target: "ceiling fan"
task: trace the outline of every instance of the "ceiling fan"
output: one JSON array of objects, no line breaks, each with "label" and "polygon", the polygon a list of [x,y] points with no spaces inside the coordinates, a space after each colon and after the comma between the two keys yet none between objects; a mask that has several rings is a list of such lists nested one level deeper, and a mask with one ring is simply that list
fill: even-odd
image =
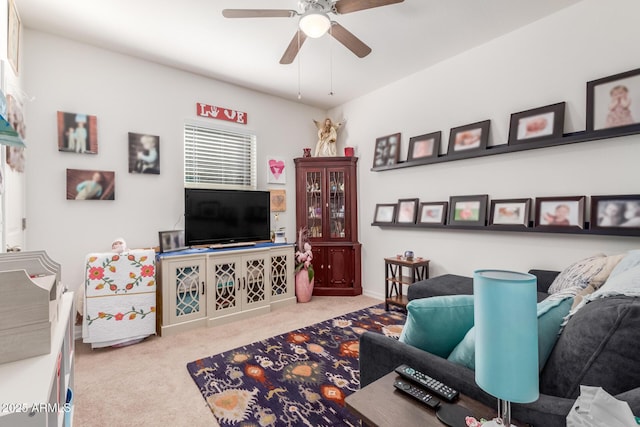
[{"label": "ceiling fan", "polygon": [[337,22],[330,19],[329,14],[339,15],[403,2],[405,0],[299,0],[299,6],[302,11],[279,9],[225,9],[221,12],[225,18],[258,18],[291,17],[300,16],[298,29],[280,60],[280,64],[291,64],[297,55],[307,37],[317,38],[323,36],[328,30],[329,34],[360,58],[365,57],[371,52],[371,48]]}]

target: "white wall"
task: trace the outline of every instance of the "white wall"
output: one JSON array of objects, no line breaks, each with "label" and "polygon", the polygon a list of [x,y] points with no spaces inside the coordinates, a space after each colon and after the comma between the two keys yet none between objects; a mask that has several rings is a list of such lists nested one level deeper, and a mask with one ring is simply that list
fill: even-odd
[{"label": "white wall", "polygon": [[[287,192],[287,212],[281,216],[279,226],[285,226],[288,240],[295,241],[295,179],[293,158],[302,156],[302,147],[315,145],[317,131],[311,119],[322,120],[324,111],[119,54],[27,29],[24,40],[24,89],[34,100],[25,106],[28,127],[27,196],[28,229],[27,234],[27,250],[43,249],[63,266],[63,280],[68,287],[76,288],[82,283],[84,258],[88,252],[107,251],[115,237],[124,237],[130,247],[149,247],[158,245],[158,231],[183,227],[183,126],[186,119],[196,119],[196,101],[242,111],[248,114],[248,126],[201,118],[204,124],[252,130],[258,135],[258,189],[284,188]],[[95,114],[98,120],[98,155],[59,152],[57,146],[56,111]],[[66,200],[66,168],[115,171],[116,181],[115,201],[84,201]],[[128,132],[147,133],[160,136],[161,175],[128,174]],[[267,185],[267,171],[264,160],[267,155],[286,158],[287,185]]]},{"label": "white wall", "polygon": [[[640,4],[637,0],[585,0],[554,15],[348,103],[329,112],[329,116],[346,117],[347,124],[340,139],[348,145],[356,145],[360,157],[359,180],[360,239],[363,244],[363,284],[365,293],[375,296],[383,295],[384,258],[411,249],[418,255],[431,259],[431,274],[456,273],[470,276],[475,268],[501,268],[525,271],[531,268],[561,269],[574,261],[597,252],[612,254],[640,247],[640,238],[526,233],[411,230],[371,227],[375,204],[395,202],[400,198],[418,197],[422,201],[444,201],[455,195],[488,194],[493,199],[531,197],[640,193],[640,135],[557,147],[380,172],[372,172],[373,148],[377,137],[402,131],[402,152],[405,159],[410,137],[442,130],[445,149],[450,128],[491,118],[490,145],[506,143],[510,114],[562,101],[567,101],[565,132],[584,130],[586,111],[586,82],[640,67],[638,52]],[[429,55],[427,51],[415,54]]]}]

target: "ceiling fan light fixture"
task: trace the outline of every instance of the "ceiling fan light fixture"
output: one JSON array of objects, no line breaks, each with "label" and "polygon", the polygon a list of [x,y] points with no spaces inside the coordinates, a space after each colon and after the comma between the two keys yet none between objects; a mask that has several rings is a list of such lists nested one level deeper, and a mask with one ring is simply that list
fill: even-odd
[{"label": "ceiling fan light fixture", "polygon": [[318,38],[324,35],[328,31],[331,26],[331,22],[327,14],[321,11],[313,10],[309,10],[303,14],[299,21],[299,28],[309,37],[314,38]]}]

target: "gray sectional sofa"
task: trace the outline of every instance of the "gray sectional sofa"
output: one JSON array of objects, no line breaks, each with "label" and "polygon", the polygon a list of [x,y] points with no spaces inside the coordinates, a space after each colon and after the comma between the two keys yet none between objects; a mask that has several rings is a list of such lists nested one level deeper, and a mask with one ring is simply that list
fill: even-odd
[{"label": "gray sectional sofa", "polygon": [[[570,318],[560,335],[540,375],[540,398],[531,404],[512,404],[513,418],[536,427],[565,426],[567,415],[580,393],[580,385],[599,386],[618,399],[627,402],[635,415],[640,415],[640,353],[637,349],[640,341],[640,298],[621,296],[612,296],[591,301]],[[465,394],[491,407],[495,407],[497,399],[484,392],[476,383],[474,371],[440,357],[377,333],[367,332],[360,337],[360,380],[363,387],[392,371],[401,364],[407,364],[439,380]],[[469,277],[448,274],[416,283],[409,287],[408,300],[442,295],[473,294],[473,280]],[[539,270],[530,270],[538,279],[538,301],[548,297],[547,291],[558,272]]]}]

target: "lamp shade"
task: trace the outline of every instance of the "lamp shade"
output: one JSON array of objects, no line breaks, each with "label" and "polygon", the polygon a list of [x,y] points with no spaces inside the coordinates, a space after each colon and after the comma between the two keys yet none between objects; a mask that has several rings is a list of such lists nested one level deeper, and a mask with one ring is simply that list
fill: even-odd
[{"label": "lamp shade", "polygon": [[537,286],[536,277],[530,274],[498,270],[475,270],[474,275],[474,317],[476,334],[475,347],[475,381],[484,391],[502,400],[519,403],[528,403],[537,400],[539,395],[537,302]]},{"label": "lamp shade", "polygon": [[313,10],[309,10],[303,14],[299,21],[299,28],[309,37],[314,38],[318,38],[324,35],[329,30],[331,23],[327,14],[321,11]]}]

